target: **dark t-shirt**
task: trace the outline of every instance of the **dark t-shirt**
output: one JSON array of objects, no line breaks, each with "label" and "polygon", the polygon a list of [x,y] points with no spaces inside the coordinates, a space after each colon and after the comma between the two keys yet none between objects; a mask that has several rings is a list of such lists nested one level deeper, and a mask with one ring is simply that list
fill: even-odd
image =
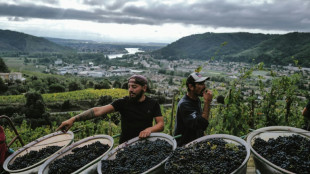
[{"label": "dark t-shirt", "polygon": [[154,116],[155,117],[162,116],[162,114],[158,102],[146,96],[145,100],[142,102],[136,102],[129,100],[128,96],[121,99],[119,99],[111,103],[115,110],[116,111],[120,112],[121,116],[121,126],[122,132],[121,134],[119,143],[122,143],[133,138],[138,136],[140,132],[147,128],[152,126]]},{"label": "dark t-shirt", "polygon": [[182,135],[181,137],[177,139],[177,144],[178,146],[182,146],[194,140],[203,136],[204,136],[204,132],[206,129],[209,123],[207,120],[202,117],[202,112],[201,103],[199,99],[197,100],[193,100],[186,95],[178,102],[177,113],[176,118],[174,135]]}]

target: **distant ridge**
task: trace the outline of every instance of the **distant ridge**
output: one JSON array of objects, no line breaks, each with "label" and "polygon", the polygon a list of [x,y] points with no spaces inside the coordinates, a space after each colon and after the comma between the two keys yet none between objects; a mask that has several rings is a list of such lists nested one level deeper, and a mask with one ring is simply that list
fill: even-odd
[{"label": "distant ridge", "polygon": [[19,32],[7,30],[0,30],[0,52],[25,52],[29,53],[38,52],[68,52],[75,51],[71,48],[65,47],[52,42],[44,38],[34,36]]},{"label": "distant ridge", "polygon": [[157,43],[153,42],[143,43],[125,42],[99,42],[90,40],[86,40],[68,39],[55,38],[49,37],[43,37],[50,41],[54,42],[61,45],[67,45],[79,43],[97,44],[106,45],[117,45],[134,46],[156,46],[163,47],[169,45],[166,43]]},{"label": "distant ridge", "polygon": [[[181,59],[191,59],[210,60],[211,57],[215,57],[218,60],[228,61],[255,62],[263,62],[266,64],[271,64],[282,65],[295,64],[293,59],[298,60],[299,65],[307,67],[310,67],[310,33],[301,33],[295,32],[282,35],[276,34],[257,34],[240,32],[238,33],[208,33],[192,35],[182,38],[170,44],[163,48],[153,52],[156,58],[160,59],[162,58],[174,60]],[[226,43],[222,47],[222,43]]]}]

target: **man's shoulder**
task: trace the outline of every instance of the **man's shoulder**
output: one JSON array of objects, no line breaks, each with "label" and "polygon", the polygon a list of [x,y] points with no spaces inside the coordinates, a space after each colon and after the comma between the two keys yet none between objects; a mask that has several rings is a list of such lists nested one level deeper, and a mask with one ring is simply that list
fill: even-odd
[{"label": "man's shoulder", "polygon": [[125,97],[117,99],[112,102],[112,104],[115,103],[120,103],[129,101],[129,97],[127,96],[125,96]]},{"label": "man's shoulder", "polygon": [[157,100],[147,96],[145,96],[146,98],[145,97],[145,102],[152,103],[158,103],[158,101]]},{"label": "man's shoulder", "polygon": [[189,98],[190,97],[185,96],[182,98],[181,99],[178,103],[178,106],[181,107],[186,107],[192,105],[193,105],[192,99],[191,101]]},{"label": "man's shoulder", "polygon": [[310,102],[309,100],[306,106],[307,109],[310,109]]},{"label": "man's shoulder", "polygon": [[179,104],[187,103],[191,103],[193,101],[186,95],[184,95],[179,102]]}]

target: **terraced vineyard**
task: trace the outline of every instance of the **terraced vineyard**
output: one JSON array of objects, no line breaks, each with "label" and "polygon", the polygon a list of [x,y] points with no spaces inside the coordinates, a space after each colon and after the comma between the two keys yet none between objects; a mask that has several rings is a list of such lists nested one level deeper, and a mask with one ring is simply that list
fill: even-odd
[{"label": "terraced vineyard", "polygon": [[[86,90],[81,90],[68,92],[58,93],[42,94],[42,95],[44,102],[48,103],[57,102],[62,102],[66,100],[76,101],[87,100],[95,100],[99,99],[100,96],[108,95],[112,96],[113,99],[120,98],[125,96],[128,94],[127,90],[123,89],[103,89],[99,90],[91,89],[84,89]],[[8,96],[0,96],[0,104],[3,105],[15,103],[23,104],[26,103],[26,99],[24,95],[10,95]]]}]

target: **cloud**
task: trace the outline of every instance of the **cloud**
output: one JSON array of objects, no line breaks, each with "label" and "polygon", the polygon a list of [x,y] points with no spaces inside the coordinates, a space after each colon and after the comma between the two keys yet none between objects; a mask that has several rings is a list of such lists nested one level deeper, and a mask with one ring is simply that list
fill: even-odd
[{"label": "cloud", "polygon": [[99,0],[83,0],[83,4],[94,6],[99,6],[103,7],[102,6],[106,8],[106,9],[113,10],[120,9],[126,4],[129,2],[134,2],[138,0],[103,0],[105,1]]},{"label": "cloud", "polygon": [[[217,28],[221,27],[253,29],[290,31],[294,30],[303,31],[309,31],[310,27],[310,1],[298,0],[290,1],[292,0],[260,0],[252,1],[248,0],[230,1],[229,0],[219,1],[212,0],[206,1],[198,1],[191,3],[187,3],[187,1],[167,1],[158,1],[154,0],[144,1],[134,0],[130,1],[122,0],[85,0],[80,5],[87,8],[71,8],[51,7],[47,5],[25,4],[10,4],[0,3],[0,16],[9,17],[12,19],[28,19],[33,18],[63,20],[76,20],[91,21],[101,23],[137,24],[160,25],[170,23],[174,23],[186,25],[200,25],[200,26]],[[48,0],[48,4],[59,4],[58,0]]]},{"label": "cloud", "polygon": [[11,21],[27,21],[28,19],[27,18],[17,17],[8,17],[8,20]]}]

